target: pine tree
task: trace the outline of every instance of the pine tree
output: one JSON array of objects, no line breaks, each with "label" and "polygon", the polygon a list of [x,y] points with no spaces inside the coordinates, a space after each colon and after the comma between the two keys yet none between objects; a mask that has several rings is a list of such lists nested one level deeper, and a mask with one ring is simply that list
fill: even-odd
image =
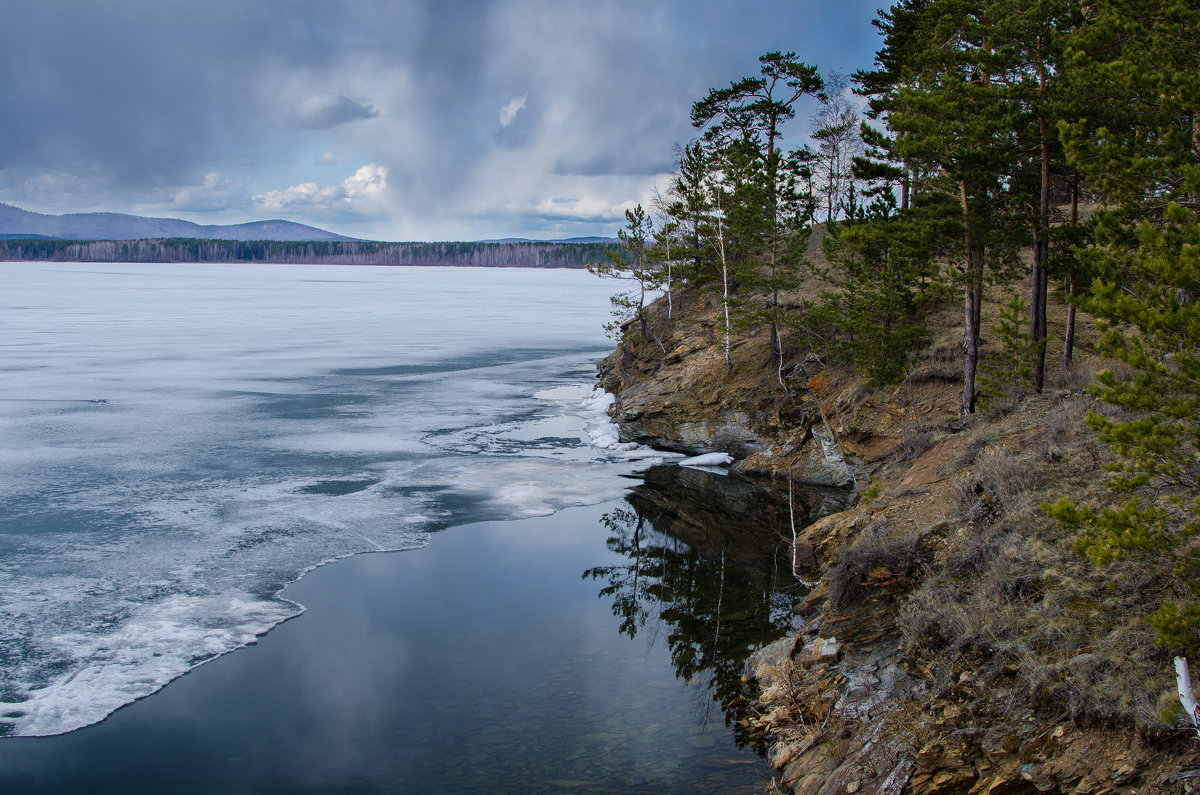
[{"label": "pine tree", "polygon": [[760,75],[732,82],[728,88],[714,89],[693,105],[692,124],[705,129],[704,138],[713,153],[726,160],[726,182],[732,174],[737,176],[735,204],[725,207],[730,235],[725,264],[745,268],[746,277],[752,277],[751,260],[765,271],[758,284],[767,297],[761,313],[770,325],[771,354],[778,362],[783,356],[776,343],[779,337],[779,292],[790,280],[789,265],[782,256],[787,245],[785,240],[792,201],[785,192],[789,182],[784,172],[789,163],[807,159],[802,150],[786,156],[778,144],[784,123],[794,118],[797,100],[806,95],[823,96],[823,81],[815,67],[798,61],[794,52],[770,52],[760,57]]},{"label": "pine tree", "polygon": [[617,232],[623,248],[621,252],[606,251],[607,261],[588,266],[589,271],[599,276],[630,281],[635,284],[629,290],[615,294],[610,299],[614,308],[614,320],[605,327],[611,335],[618,336],[625,325],[634,319],[638,321],[642,340],[650,337],[645,310],[645,300],[647,293],[658,289],[661,283],[661,275],[649,254],[648,241],[653,236],[653,225],[640,204],[632,210],[625,210],[627,227]]},{"label": "pine tree", "polygon": [[[931,226],[913,222],[912,214],[897,215],[893,194],[885,193],[872,202],[870,210],[853,214],[846,220],[829,224],[822,244],[831,268],[819,274],[838,288],[807,304],[804,321],[809,329],[820,329],[826,349],[853,362],[856,369],[871,383],[878,385],[898,382],[906,376],[914,356],[929,340],[924,318],[929,307],[941,297],[941,291],[934,281]],[[814,344],[823,345],[819,337]]]},{"label": "pine tree", "polygon": [[1098,508],[1064,499],[1045,508],[1061,522],[1077,530],[1077,549],[1102,565],[1127,556],[1162,564],[1164,573],[1181,577],[1191,588],[1190,602],[1165,602],[1151,618],[1163,644],[1189,653],[1200,651],[1200,553],[1195,540],[1200,528],[1200,297],[1200,224],[1195,201],[1200,194],[1200,8],[1183,0],[1115,0],[1094,10],[1071,46],[1070,79],[1080,94],[1109,92],[1114,107],[1104,118],[1082,118],[1061,128],[1073,163],[1116,208],[1097,223],[1096,243],[1087,251],[1097,271],[1087,308],[1101,320],[1101,351],[1127,365],[1133,375],[1125,378],[1112,371],[1100,372],[1091,392],[1124,412],[1116,416],[1090,413],[1086,423],[1118,456],[1107,485],[1119,500],[1116,506]]},{"label": "pine tree", "polygon": [[718,276],[710,269],[709,242],[706,236],[708,221],[712,211],[708,183],[710,175],[710,157],[701,142],[693,142],[676,150],[677,170],[670,183],[665,212],[678,227],[680,247],[678,258],[680,262],[679,277],[693,286],[701,286],[714,280]]},{"label": "pine tree", "polygon": [[876,59],[878,69],[856,73],[855,79],[869,99],[870,116],[886,119],[890,133],[873,142],[892,164],[905,172],[914,192],[938,193],[958,206],[958,252],[964,290],[964,363],[961,414],[965,417],[975,409],[981,309],[985,268],[1011,265],[1013,257],[1011,202],[1006,188],[1020,149],[1012,118],[1012,87],[994,78],[1003,73],[1004,53],[991,38],[996,20],[987,4],[973,0],[908,0],[881,14],[876,22],[886,40]]},{"label": "pine tree", "polygon": [[1085,22],[1070,40],[1065,59],[1065,78],[1071,95],[1085,100],[1074,119],[1061,125],[1062,137],[1072,164],[1101,196],[1136,216],[1161,215],[1170,201],[1194,206],[1197,196],[1185,186],[1185,172],[1196,164],[1200,146],[1200,7],[1190,0],[1109,0],[1089,8]]},{"label": "pine tree", "polygon": [[1037,389],[1036,368],[1040,353],[1044,357],[1045,337],[1037,339],[1023,326],[1028,307],[1025,301],[1015,294],[1010,301],[1001,308],[999,321],[992,329],[1000,349],[982,360],[980,370],[980,403],[985,408],[1014,404],[1027,394]]},{"label": "pine tree", "polygon": [[[1120,456],[1107,486],[1125,500],[1116,508],[1095,509],[1064,499],[1047,508],[1054,517],[1079,531],[1076,547],[1100,565],[1131,555],[1162,561],[1191,582],[1196,601],[1181,606],[1170,601],[1162,606],[1152,620],[1165,644],[1195,653],[1200,647],[1200,553],[1194,538],[1200,530],[1200,301],[1200,220],[1195,212],[1172,203],[1162,224],[1141,223],[1136,250],[1128,250],[1118,239],[1102,249],[1101,276],[1095,284],[1088,309],[1106,321],[1102,325],[1101,351],[1131,367],[1137,375],[1124,380],[1111,370],[1099,373],[1091,392],[1108,403],[1134,412],[1132,419],[1116,419],[1090,412],[1086,424]],[[1200,177],[1190,183],[1200,190]]]},{"label": "pine tree", "polygon": [[[1082,10],[1078,0],[1036,0],[1016,6],[1004,0],[992,3],[989,17],[997,22],[992,33],[994,46],[1003,53],[996,78],[1011,86],[1014,122],[1020,132],[1021,152],[1010,188],[1024,205],[1033,240],[1029,313],[1029,337],[1033,344],[1032,389],[1041,393],[1044,384],[1051,229],[1051,191],[1053,178],[1066,174],[1067,166],[1059,142],[1058,121],[1077,108],[1058,77],[1062,72],[1066,40],[1081,22]],[[1037,196],[1037,202],[1026,200],[1025,196]]]}]

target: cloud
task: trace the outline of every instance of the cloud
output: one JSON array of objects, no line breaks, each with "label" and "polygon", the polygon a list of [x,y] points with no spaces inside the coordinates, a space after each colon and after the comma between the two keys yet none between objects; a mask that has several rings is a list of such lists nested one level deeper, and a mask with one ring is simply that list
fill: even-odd
[{"label": "cloud", "polygon": [[499,120],[501,127],[506,127],[512,123],[518,112],[525,108],[526,104],[526,94],[518,97],[514,97],[501,109]]},{"label": "cloud", "polygon": [[665,150],[661,152],[632,152],[624,158],[613,152],[571,153],[556,160],[552,168],[552,173],[560,175],[601,176],[606,175],[630,175],[653,176],[674,171],[675,164],[670,152]]},{"label": "cloud", "polygon": [[302,101],[292,114],[293,125],[305,129],[330,129],[349,122],[377,117],[380,113],[373,106],[356,102],[343,94],[332,96],[311,96]]},{"label": "cloud", "polygon": [[370,215],[378,210],[379,201],[387,191],[387,168],[371,163],[362,166],[340,183],[322,186],[312,181],[302,183],[280,190],[269,191],[252,197],[256,207],[267,212],[281,212],[291,210],[324,210],[357,215]]},{"label": "cloud", "polygon": [[[42,211],[129,210],[144,206],[222,215],[222,221],[255,220],[266,208],[326,227],[322,212],[355,226],[355,236],[415,239],[474,236],[612,234],[621,224],[620,206],[646,199],[659,174],[670,167],[671,145],[691,140],[690,105],[710,88],[756,72],[759,53],[795,49],[807,62],[848,71],[869,65],[878,39],[870,24],[878,0],[849,0],[833,5],[812,0],[664,0],[660,2],[567,0],[359,0],[344,4],[297,0],[282,17],[277,4],[236,0],[166,3],[156,0],[93,2],[10,2],[0,34],[0,72],[22,78],[0,82],[0,107],[19,108],[0,125],[0,202],[37,203]],[[352,176],[346,162],[371,164],[365,177]],[[789,126],[785,147],[805,142]],[[543,207],[546,196],[568,200]]]},{"label": "cloud", "polygon": [[26,209],[53,214],[63,213],[64,197],[69,202],[68,206],[75,211],[110,209],[106,204],[114,199],[108,189],[113,177],[94,168],[71,172],[59,171],[55,172],[25,173],[17,169],[0,168],[0,202],[14,203]]},{"label": "cloud", "polygon": [[[188,185],[169,189],[164,208],[184,212],[212,212],[231,209],[244,208],[249,205],[247,189],[250,180],[233,180],[225,178],[220,172],[212,171],[205,174],[199,185]],[[156,208],[152,206],[143,209],[165,209],[161,207]]]}]

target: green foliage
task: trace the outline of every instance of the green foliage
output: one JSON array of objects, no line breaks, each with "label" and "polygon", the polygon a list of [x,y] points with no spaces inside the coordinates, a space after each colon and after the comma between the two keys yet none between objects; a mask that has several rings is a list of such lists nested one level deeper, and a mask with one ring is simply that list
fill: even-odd
[{"label": "green foliage", "polygon": [[1133,555],[1158,564],[1162,573],[1186,584],[1185,600],[1166,600],[1149,619],[1164,646],[1189,653],[1200,651],[1200,556],[1195,543],[1200,527],[1200,274],[1200,221],[1195,210],[1200,189],[1200,126],[1200,8],[1184,0],[1114,0],[1097,7],[1069,44],[1066,76],[1075,95],[1089,98],[1092,112],[1060,127],[1072,165],[1109,199],[1110,211],[1100,214],[1087,256],[1095,273],[1086,307],[1101,320],[1101,351],[1126,365],[1124,373],[1108,369],[1098,374],[1091,393],[1121,411],[1113,416],[1090,413],[1086,423],[1119,457],[1110,468],[1109,487],[1122,503],[1098,511],[1064,501],[1048,507],[1052,515],[1078,531],[1076,548],[1101,564]]},{"label": "green foliage", "polygon": [[807,304],[803,324],[818,335],[813,344],[852,361],[856,369],[874,385],[896,383],[904,378],[916,353],[926,345],[929,334],[924,320],[929,307],[941,294],[931,256],[932,241],[926,235],[928,228],[907,217],[893,217],[887,212],[880,216],[830,224],[822,244],[832,267],[822,275],[839,288]]},{"label": "green foliage", "polygon": [[[1200,529],[1200,302],[1200,221],[1195,212],[1172,203],[1159,223],[1139,223],[1135,245],[1127,235],[1107,234],[1095,252],[1099,277],[1094,281],[1088,308],[1102,320],[1100,347],[1104,353],[1126,364],[1133,376],[1123,377],[1109,369],[1098,374],[1090,393],[1125,412],[1112,418],[1095,412],[1088,415],[1087,425],[1120,457],[1111,469],[1108,487],[1126,500],[1117,508],[1098,511],[1064,501],[1048,508],[1052,516],[1079,531],[1077,548],[1102,565],[1133,554],[1159,561],[1196,586],[1200,560],[1193,540]],[[1151,619],[1164,645],[1184,650],[1200,650],[1200,604],[1165,605]],[[1193,172],[1192,184],[1200,184]]]},{"label": "green foliage", "polygon": [[605,326],[607,333],[614,338],[620,338],[626,325],[637,319],[642,339],[649,336],[645,311],[645,300],[647,293],[658,288],[662,280],[662,275],[648,249],[648,241],[654,234],[653,225],[640,204],[632,210],[625,210],[627,226],[618,233],[623,250],[617,252],[607,251],[607,261],[588,266],[589,272],[601,277],[613,278],[634,282],[630,288],[611,297],[614,319]]},{"label": "green foliage", "polygon": [[863,490],[860,496],[860,502],[865,503],[870,502],[877,498],[881,492],[881,483],[877,477],[872,477],[871,481],[869,486]]},{"label": "green foliage", "polygon": [[1013,258],[1014,238],[1027,197],[1016,200],[1011,191],[1022,166],[1027,145],[1019,135],[1025,110],[1013,60],[1014,49],[995,39],[998,24],[1014,13],[1016,6],[975,0],[948,1],[906,0],[881,13],[876,23],[886,42],[876,57],[877,69],[856,72],[855,80],[869,100],[869,116],[886,121],[887,130],[869,134],[867,164],[873,162],[875,176],[899,173],[917,200],[935,206],[934,195],[948,218],[953,204],[958,223],[952,238],[954,257],[961,265],[964,294],[964,374],[961,413],[965,416],[974,411],[984,273],[1007,265]]},{"label": "green foliage", "polygon": [[1172,700],[1163,709],[1159,716],[1159,721],[1164,724],[1171,725],[1185,718],[1186,714],[1180,702],[1176,700]]},{"label": "green foliage", "polygon": [[797,252],[802,251],[814,209],[811,181],[812,154],[804,147],[785,154],[778,144],[783,134],[783,124],[795,116],[796,102],[806,95],[823,98],[823,82],[815,67],[799,62],[794,53],[771,52],[760,57],[760,74],[732,82],[728,88],[713,89],[692,107],[692,125],[703,129],[711,167],[710,182],[721,225],[717,232],[724,300],[730,306],[729,292],[744,291],[740,299],[733,303],[740,327],[769,324],[772,356],[780,360],[782,355],[777,345],[780,321],[779,292],[796,285]]},{"label": "green foliage", "polygon": [[981,405],[986,408],[1015,403],[1035,389],[1033,367],[1038,357],[1045,349],[1046,339],[1034,340],[1026,329],[1028,305],[1020,296],[1014,295],[1010,301],[1001,308],[999,322],[991,329],[1000,346],[1000,350],[984,358],[980,366],[979,388]]},{"label": "green foliage", "polygon": [[679,250],[676,255],[680,262],[679,277],[695,286],[703,286],[719,277],[712,267],[711,248],[708,236],[710,215],[712,211],[709,188],[710,158],[704,147],[698,142],[677,149],[677,170],[670,183],[668,199],[665,213],[678,230]]},{"label": "green foliage", "polygon": [[1193,651],[1197,646],[1196,635],[1197,629],[1200,625],[1200,604],[1189,604],[1182,608],[1174,602],[1168,602],[1161,606],[1149,619],[1149,623],[1157,630],[1161,644],[1169,648]]},{"label": "green foliage", "polygon": [[1072,164],[1105,196],[1133,214],[1160,213],[1168,199],[1180,200],[1186,192],[1181,177],[1197,160],[1195,120],[1200,103],[1200,7],[1192,0],[1110,0],[1090,7],[1086,22],[1068,42],[1064,72],[1069,92],[1081,104],[1075,116],[1060,123],[1061,134]]}]

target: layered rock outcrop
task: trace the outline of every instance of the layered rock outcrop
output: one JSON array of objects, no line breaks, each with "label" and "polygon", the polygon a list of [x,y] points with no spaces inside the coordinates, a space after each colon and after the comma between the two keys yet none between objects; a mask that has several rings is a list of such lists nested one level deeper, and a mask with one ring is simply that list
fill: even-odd
[{"label": "layered rock outcrop", "polygon": [[[818,358],[789,363],[782,369],[772,367],[765,339],[760,333],[739,336],[727,366],[714,305],[702,295],[700,304],[673,318],[666,318],[657,304],[651,311],[652,340],[626,341],[597,366],[601,386],[616,397],[611,416],[620,429],[622,440],[692,455],[718,451],[733,454],[743,471],[792,477],[794,481],[831,486],[852,486],[864,461],[895,445],[888,428],[856,424],[853,431],[835,430],[829,413],[835,400],[824,364]],[[859,437],[859,442],[846,447],[841,438]]]}]

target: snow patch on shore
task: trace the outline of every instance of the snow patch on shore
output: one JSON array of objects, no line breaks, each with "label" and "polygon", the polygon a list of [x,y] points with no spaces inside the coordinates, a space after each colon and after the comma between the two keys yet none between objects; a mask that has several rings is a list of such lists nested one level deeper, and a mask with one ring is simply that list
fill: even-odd
[{"label": "snow patch on shore", "polygon": [[720,452],[716,453],[710,453],[684,459],[677,462],[680,466],[684,466],[696,468],[704,468],[723,467],[732,464],[734,459],[727,453]]},{"label": "snow patch on shore", "polygon": [[587,425],[588,442],[591,446],[607,451],[616,457],[627,460],[643,460],[650,464],[662,463],[666,458],[678,458],[678,454],[656,450],[634,442],[620,442],[618,426],[611,421],[609,413],[615,399],[613,395],[597,386],[581,403]]}]

